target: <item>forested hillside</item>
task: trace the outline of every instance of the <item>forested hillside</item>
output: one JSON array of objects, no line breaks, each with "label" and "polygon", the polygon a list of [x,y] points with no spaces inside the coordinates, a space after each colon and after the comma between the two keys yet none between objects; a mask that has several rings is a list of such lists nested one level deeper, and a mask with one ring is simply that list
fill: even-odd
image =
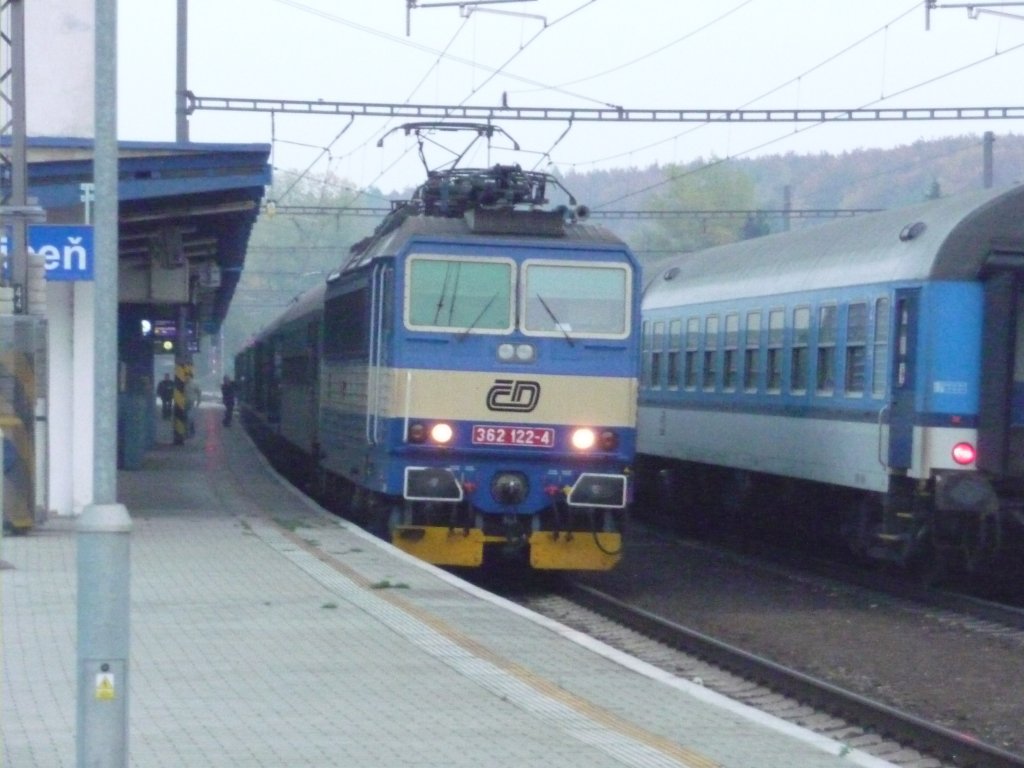
[{"label": "forested hillside", "polygon": [[[777,211],[786,207],[787,191],[792,209],[865,209],[898,207],[983,186],[983,138],[978,134],[933,141],[922,141],[892,149],[864,149],[838,154],[799,155],[794,153],[739,159],[703,158],[682,166],[564,175],[564,182],[579,200],[599,211],[610,209],[649,210],[719,210],[723,209]],[[752,232],[778,231],[785,227],[781,216],[766,215],[749,222],[744,219],[684,218],[647,222],[631,220],[600,220],[626,239],[649,262],[669,253],[696,249],[749,236]],[[994,144],[993,182],[995,187],[1024,182],[1024,135],[997,135]],[[793,219],[791,227],[817,225],[827,219]],[[635,189],[648,189],[644,194],[622,197]]]},{"label": "forested hillside", "polygon": [[[625,210],[777,211],[785,207],[787,188],[792,209],[853,209],[897,207],[982,186],[983,140],[978,134],[935,141],[923,141],[889,150],[864,149],[838,154],[789,154],[737,159],[704,158],[685,165],[564,174],[560,178],[577,200],[598,211]],[[224,351],[232,356],[251,335],[273,320],[297,295],[323,279],[342,262],[351,244],[370,233],[380,218],[330,213],[296,215],[286,212],[285,206],[307,205],[341,209],[347,206],[386,207],[390,198],[408,197],[412,190],[383,195],[373,189],[357,195],[343,179],[304,177],[296,183],[294,173],[278,173],[275,187],[267,197],[282,204],[277,213],[261,215],[251,237],[244,271],[224,328]],[[785,221],[776,214],[753,215],[749,217],[680,216],[658,220],[593,218],[624,237],[647,264],[669,255],[782,229]],[[1001,186],[1024,181],[1024,136],[998,135],[994,145],[994,185]],[[793,219],[791,227],[818,225],[827,219]]]}]

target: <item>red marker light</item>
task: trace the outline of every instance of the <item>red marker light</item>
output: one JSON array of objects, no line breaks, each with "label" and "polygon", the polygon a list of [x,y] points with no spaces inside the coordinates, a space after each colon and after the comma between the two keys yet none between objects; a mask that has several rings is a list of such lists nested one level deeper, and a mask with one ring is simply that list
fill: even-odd
[{"label": "red marker light", "polygon": [[962,442],[955,445],[952,450],[952,458],[958,464],[964,466],[974,463],[977,457],[977,453],[975,447],[969,443]]}]

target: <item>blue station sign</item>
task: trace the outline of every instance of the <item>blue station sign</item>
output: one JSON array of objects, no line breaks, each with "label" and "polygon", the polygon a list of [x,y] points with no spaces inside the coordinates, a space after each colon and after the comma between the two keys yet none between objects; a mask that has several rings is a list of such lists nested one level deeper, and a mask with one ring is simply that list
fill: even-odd
[{"label": "blue station sign", "polygon": [[[88,225],[33,225],[28,228],[28,248],[30,252],[44,256],[45,276],[48,281],[94,281],[95,252],[94,247],[94,228]],[[9,227],[0,228],[0,254],[4,279],[9,280],[11,275],[10,250],[11,233]]]},{"label": "blue station sign", "polygon": [[52,281],[92,281],[94,277],[94,265],[95,259],[93,227],[88,225],[34,225],[29,227],[28,238],[29,250],[44,257],[46,279]]}]

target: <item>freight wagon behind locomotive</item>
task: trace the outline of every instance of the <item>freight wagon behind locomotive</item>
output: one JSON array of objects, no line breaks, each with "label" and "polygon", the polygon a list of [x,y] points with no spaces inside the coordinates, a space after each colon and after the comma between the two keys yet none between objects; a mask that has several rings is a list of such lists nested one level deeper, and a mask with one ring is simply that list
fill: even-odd
[{"label": "freight wagon behind locomotive", "polygon": [[527,559],[535,569],[603,570],[613,567],[620,557],[622,519],[632,494],[629,472],[634,455],[639,359],[639,282],[636,261],[624,243],[605,230],[582,222],[578,208],[545,206],[551,177],[512,166],[432,172],[413,200],[396,206],[371,237],[353,247],[349,260],[321,286],[300,299],[235,360],[247,420],[276,451],[306,465],[317,489],[405,550],[435,564],[473,567],[484,563],[484,553]]},{"label": "freight wagon behind locomotive", "polygon": [[999,556],[1020,551],[1024,503],[1024,186],[1000,191],[985,190],[813,228],[750,240],[668,260],[650,275],[643,301],[644,346],[637,443],[641,501],[653,500],[670,515],[685,516],[718,502],[717,524],[739,528],[770,506],[782,504],[782,528],[796,535],[797,512],[832,522],[856,553],[902,563],[958,563],[972,570],[993,564]]}]

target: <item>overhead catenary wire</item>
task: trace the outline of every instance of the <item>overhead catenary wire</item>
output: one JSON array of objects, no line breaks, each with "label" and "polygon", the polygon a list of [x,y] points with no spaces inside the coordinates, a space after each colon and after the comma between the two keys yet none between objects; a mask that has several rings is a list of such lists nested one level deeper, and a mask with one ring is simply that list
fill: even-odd
[{"label": "overhead catenary wire", "polygon": [[[436,61],[432,66],[436,67],[437,63],[443,60],[450,61],[458,61],[476,68],[488,70],[492,72],[492,76],[488,80],[492,80],[500,73],[501,77],[516,78],[516,73],[510,71],[508,60],[501,67],[495,68],[494,67],[488,68],[475,61],[469,61],[463,60],[459,61],[459,57],[454,57],[446,55],[442,56],[443,52],[439,53],[435,52]],[[304,10],[315,13],[322,18],[328,18],[343,23],[347,23],[351,26],[362,31],[370,31],[370,28],[358,24],[350,23],[346,20],[341,19],[333,14],[326,14],[315,9],[311,9],[309,6],[295,0],[275,0],[275,2],[280,2],[291,7]],[[888,29],[888,25],[919,8],[920,4],[916,2],[912,7],[906,10],[892,21],[889,22],[879,30],[876,30],[874,34],[882,33],[886,34],[888,33],[884,31]],[[581,167],[596,162],[600,162],[600,160],[594,161],[590,160],[586,161],[576,161],[566,162],[559,160],[560,164],[573,166],[574,167]],[[371,184],[375,183],[398,164],[396,160],[385,168],[384,167]],[[755,151],[757,148],[768,145],[775,142],[769,142],[764,144],[758,144],[757,147],[744,150],[742,152],[730,153],[730,157],[739,157],[750,152]],[[396,38],[385,33],[381,33],[381,36],[395,41],[404,45],[409,44],[409,41]],[[593,3],[593,0],[591,0],[591,3],[586,3],[578,7],[573,13],[577,12],[581,9]],[[419,46],[413,43],[413,47],[418,47],[422,50],[429,50],[433,51],[434,49],[424,46]],[[841,51],[823,62],[820,66],[832,59],[837,57],[843,53]],[[746,6],[749,3],[741,3],[731,10],[737,10]],[[682,134],[678,134],[665,141],[677,141]],[[656,54],[657,51],[653,51],[643,55],[647,58]],[[770,93],[774,92],[785,86],[785,83],[769,92]],[[801,133],[799,129],[791,133],[787,133],[786,136],[791,136],[795,133]],[[640,150],[638,148],[622,154],[630,154]],[[555,145],[565,147],[557,140],[551,149],[553,149]],[[482,84],[475,87],[474,92],[478,91],[482,86]],[[977,61],[974,64],[966,65],[963,69],[976,65]],[[600,99],[589,99],[596,102],[602,103]],[[511,58],[513,59],[520,54],[518,52]],[[927,82],[934,82],[934,80],[940,78],[934,78]],[[892,98],[893,94],[888,94],[887,98]],[[565,149],[561,149],[559,154],[563,154]],[[815,68],[811,68],[808,72],[813,71]],[[594,76],[592,76],[586,79],[593,79]],[[762,96],[757,98],[764,98],[763,94]],[[551,150],[549,150],[549,157],[551,153]],[[660,47],[664,49],[665,45]],[[793,79],[788,82],[792,83]],[[429,73],[428,71],[427,77],[429,77]],[[921,86],[913,86],[917,88]],[[425,82],[426,77],[422,82]],[[418,88],[422,86],[417,86]]]},{"label": "overhead catenary wire", "polygon": [[[699,168],[671,176],[643,188],[592,206],[596,208],[603,207],[614,204],[691,175],[722,164],[736,158],[756,152],[793,136],[828,124],[833,121],[824,120],[812,124],[796,128],[792,132],[772,138],[723,158],[717,159]],[[893,93],[883,99],[873,101],[858,108],[862,109],[870,107],[881,101],[908,93],[989,61],[999,56],[1024,48],[1024,42],[989,55]]]}]

